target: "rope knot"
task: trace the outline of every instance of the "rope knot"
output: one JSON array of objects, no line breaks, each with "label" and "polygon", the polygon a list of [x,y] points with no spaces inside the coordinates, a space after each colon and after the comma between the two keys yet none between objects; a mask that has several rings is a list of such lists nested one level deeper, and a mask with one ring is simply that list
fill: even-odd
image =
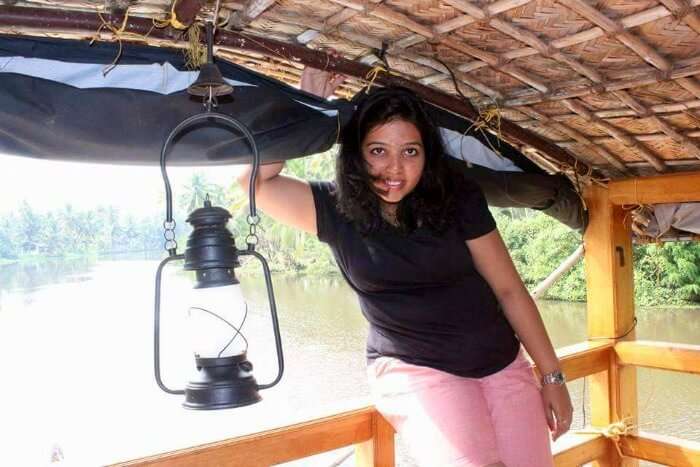
[{"label": "rope knot", "polygon": [[367,88],[365,92],[368,93],[370,92],[373,85],[378,76],[380,72],[388,73],[388,71],[383,65],[379,64],[375,64],[370,71],[366,74],[365,79],[369,81]]}]

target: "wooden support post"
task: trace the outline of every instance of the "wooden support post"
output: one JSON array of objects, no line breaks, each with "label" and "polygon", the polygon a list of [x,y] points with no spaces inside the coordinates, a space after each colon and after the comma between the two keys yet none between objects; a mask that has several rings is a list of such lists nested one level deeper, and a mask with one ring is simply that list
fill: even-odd
[{"label": "wooden support post", "polygon": [[[593,185],[587,191],[585,196],[591,220],[584,236],[587,291],[588,337],[614,339],[628,333],[622,340],[633,340],[636,333],[632,330],[634,323],[634,301],[631,234],[628,226],[624,225],[625,216],[622,207],[611,204],[608,189]],[[590,377],[592,417],[592,425],[599,427],[604,427],[614,422],[624,420],[637,425],[637,404],[636,371],[632,366],[619,366],[612,353],[608,371]],[[608,455],[593,463],[598,467],[638,467],[638,461],[628,458],[621,458],[612,444]]]},{"label": "wooden support post", "polygon": [[372,428],[373,435],[371,439],[360,444],[357,444],[355,450],[355,465],[358,467],[395,467],[395,444],[394,429],[386,420],[382,415],[375,411],[373,415]]}]

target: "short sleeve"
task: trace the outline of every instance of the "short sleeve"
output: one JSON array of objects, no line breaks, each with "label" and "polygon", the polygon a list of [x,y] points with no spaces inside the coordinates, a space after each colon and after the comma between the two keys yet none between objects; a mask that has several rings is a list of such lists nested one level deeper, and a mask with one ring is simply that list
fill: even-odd
[{"label": "short sleeve", "polygon": [[334,243],[337,236],[337,232],[340,220],[340,216],[336,206],[335,189],[335,184],[331,182],[315,181],[309,182],[313,196],[316,214],[317,234],[319,240],[326,243]]},{"label": "short sleeve", "polygon": [[491,213],[488,208],[488,204],[481,188],[473,182],[465,180],[465,186],[460,186],[459,193],[460,198],[458,212],[458,224],[460,232],[465,240],[471,240],[480,237],[489,233],[496,229],[496,223]]}]

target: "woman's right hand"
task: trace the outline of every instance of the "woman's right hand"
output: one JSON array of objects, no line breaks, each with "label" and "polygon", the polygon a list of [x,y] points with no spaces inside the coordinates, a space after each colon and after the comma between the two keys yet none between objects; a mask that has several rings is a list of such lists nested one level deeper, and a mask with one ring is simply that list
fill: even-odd
[{"label": "woman's right hand", "polygon": [[[348,78],[344,75],[306,66],[302,73],[300,85],[300,89],[320,97],[326,98],[332,95],[340,84],[341,84]],[[332,57],[339,57],[338,51],[331,50],[327,53]]]}]

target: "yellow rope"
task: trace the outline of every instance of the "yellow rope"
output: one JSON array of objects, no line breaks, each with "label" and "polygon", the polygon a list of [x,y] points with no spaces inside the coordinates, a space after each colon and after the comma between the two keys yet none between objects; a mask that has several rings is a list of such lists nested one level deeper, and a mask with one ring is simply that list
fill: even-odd
[{"label": "yellow rope", "polygon": [[613,423],[605,427],[601,428],[592,427],[588,429],[581,430],[577,430],[576,433],[583,434],[601,434],[606,438],[612,441],[618,453],[622,458],[627,457],[622,452],[620,445],[621,436],[626,436],[634,433],[636,429],[635,425],[631,423],[629,419],[625,419]]},{"label": "yellow rope", "polygon": [[502,157],[503,157],[499,150],[494,147],[484,132],[484,129],[490,129],[495,131],[500,145],[500,141],[503,139],[501,129],[501,109],[496,105],[486,107],[485,109],[479,109],[479,114],[472,124],[463,132],[463,136],[467,135],[472,129],[481,132],[484,138],[492,151]]},{"label": "yellow rope", "polygon": [[102,23],[95,33],[90,43],[91,46],[98,38],[103,29],[108,29],[113,34],[117,41],[119,46],[117,54],[111,64],[107,66],[103,69],[103,76],[106,76],[111,70],[115,68],[122,54],[123,46],[122,41],[122,37],[125,33],[126,27],[128,23],[129,13],[129,7],[127,7],[122,23],[119,29],[118,29],[108,22],[104,18],[100,11],[96,12]]},{"label": "yellow rope", "polygon": [[187,30],[188,47],[184,49],[185,63],[186,68],[193,70],[201,67],[207,60],[207,50],[200,40],[200,29],[198,23],[194,22]]},{"label": "yellow rope", "polygon": [[152,19],[154,26],[158,28],[164,28],[170,26],[176,29],[183,30],[187,29],[189,26],[179,21],[176,15],[175,11],[175,7],[177,3],[176,1],[173,3],[168,17],[162,20]]},{"label": "yellow rope", "polygon": [[371,90],[372,86],[373,86],[376,79],[381,72],[388,73],[388,70],[384,66],[380,65],[374,65],[370,71],[366,74],[365,79],[369,81],[365,92],[368,94]]}]

